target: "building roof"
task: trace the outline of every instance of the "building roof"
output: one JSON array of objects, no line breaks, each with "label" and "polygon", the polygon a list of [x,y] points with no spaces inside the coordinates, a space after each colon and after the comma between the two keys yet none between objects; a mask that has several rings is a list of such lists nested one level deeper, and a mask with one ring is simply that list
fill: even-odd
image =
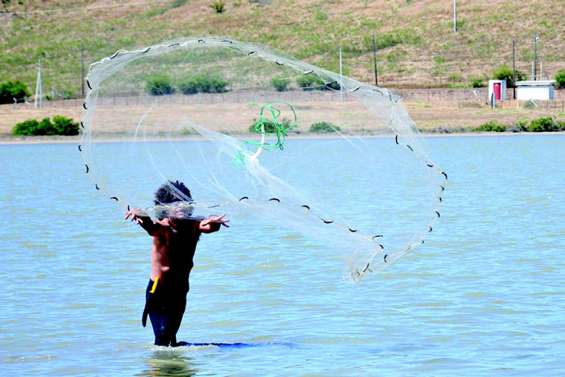
[{"label": "building roof", "polygon": [[550,86],[554,86],[555,84],[555,80],[527,80],[523,81],[518,81],[516,82],[516,86],[520,87],[520,86],[525,87],[532,86],[530,87],[534,87],[545,86],[543,87]]}]

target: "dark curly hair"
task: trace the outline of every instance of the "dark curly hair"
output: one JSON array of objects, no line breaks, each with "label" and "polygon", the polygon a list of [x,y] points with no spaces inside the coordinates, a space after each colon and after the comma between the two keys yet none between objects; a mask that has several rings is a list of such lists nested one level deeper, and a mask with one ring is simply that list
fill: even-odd
[{"label": "dark curly hair", "polygon": [[158,188],[154,195],[154,204],[159,205],[168,204],[176,202],[183,201],[192,202],[191,191],[181,182],[177,181],[169,181]]}]

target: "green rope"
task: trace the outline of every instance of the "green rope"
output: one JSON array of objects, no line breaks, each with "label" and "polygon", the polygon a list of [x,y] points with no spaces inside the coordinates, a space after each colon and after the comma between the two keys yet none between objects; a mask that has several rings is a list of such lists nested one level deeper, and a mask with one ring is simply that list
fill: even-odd
[{"label": "green rope", "polygon": [[[292,121],[285,118],[279,119],[281,115],[281,111],[271,104],[266,104],[261,106],[259,117],[259,120],[255,122],[254,127],[255,132],[262,134],[274,134],[276,138],[275,144],[254,142],[246,142],[249,144],[268,150],[272,150],[277,148],[280,150],[284,150],[286,139],[288,135],[288,131],[296,128],[296,113],[293,106],[289,104],[287,104],[292,111],[294,119]],[[266,110],[270,116],[270,120],[265,114]]]},{"label": "green rope", "polygon": [[233,160],[236,165],[240,167],[246,166],[245,165],[246,158],[245,156],[241,151],[237,151],[236,155],[235,155]]},{"label": "green rope", "polygon": [[[284,150],[287,136],[289,131],[297,127],[296,120],[297,119],[295,110],[293,106],[285,103],[291,110],[293,115],[293,121],[286,118],[280,119],[282,112],[272,104],[268,103],[261,106],[259,114],[259,118],[253,125],[253,131],[263,136],[270,135],[270,134],[275,135],[275,141],[272,143],[261,141],[245,141],[245,144],[255,147],[257,152],[260,149],[271,151],[277,149]],[[246,156],[242,151],[238,151],[234,157],[234,161],[236,164],[241,166],[245,164]]]}]

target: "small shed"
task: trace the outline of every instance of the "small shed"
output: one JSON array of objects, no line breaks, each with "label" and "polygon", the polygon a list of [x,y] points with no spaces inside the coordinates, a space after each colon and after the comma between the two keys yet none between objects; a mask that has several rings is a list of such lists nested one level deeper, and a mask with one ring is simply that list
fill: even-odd
[{"label": "small shed", "polygon": [[528,80],[526,81],[516,81],[517,95],[517,99],[522,101],[535,100],[555,100],[555,80]]},{"label": "small shed", "polygon": [[506,80],[489,80],[488,91],[488,103],[495,103],[501,101],[507,100],[507,91]]}]

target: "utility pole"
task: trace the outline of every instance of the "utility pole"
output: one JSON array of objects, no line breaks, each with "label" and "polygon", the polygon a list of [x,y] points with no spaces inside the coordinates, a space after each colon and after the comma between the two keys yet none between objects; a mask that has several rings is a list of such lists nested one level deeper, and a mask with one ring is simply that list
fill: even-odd
[{"label": "utility pole", "polygon": [[377,53],[376,37],[374,33],[372,36],[373,57],[374,66],[374,70],[375,86],[378,86],[378,80]]},{"label": "utility pole", "polygon": [[339,84],[340,88],[340,97],[342,101],[343,99],[343,72],[342,53],[342,49],[340,45],[339,50],[339,70],[340,80]]},{"label": "utility pole", "polygon": [[516,42],[514,38],[512,41],[512,58],[513,64],[512,62],[513,68],[513,99],[516,99],[516,75],[515,52]]},{"label": "utility pole", "polygon": [[533,43],[534,51],[533,70],[533,80],[537,80],[537,45],[538,37],[537,32],[535,35],[534,33]]},{"label": "utility pole", "polygon": [[457,31],[457,5],[456,0],[453,0],[453,32],[456,33]]},{"label": "utility pole", "polygon": [[42,106],[43,95],[42,82],[41,64],[41,60],[39,60],[38,64],[38,68],[36,80],[36,87],[35,94],[34,107],[37,108],[41,108]]},{"label": "utility pole", "polygon": [[81,77],[81,97],[84,97],[85,95],[85,81],[84,62],[84,49],[82,45],[81,44],[80,53],[80,71]]}]

